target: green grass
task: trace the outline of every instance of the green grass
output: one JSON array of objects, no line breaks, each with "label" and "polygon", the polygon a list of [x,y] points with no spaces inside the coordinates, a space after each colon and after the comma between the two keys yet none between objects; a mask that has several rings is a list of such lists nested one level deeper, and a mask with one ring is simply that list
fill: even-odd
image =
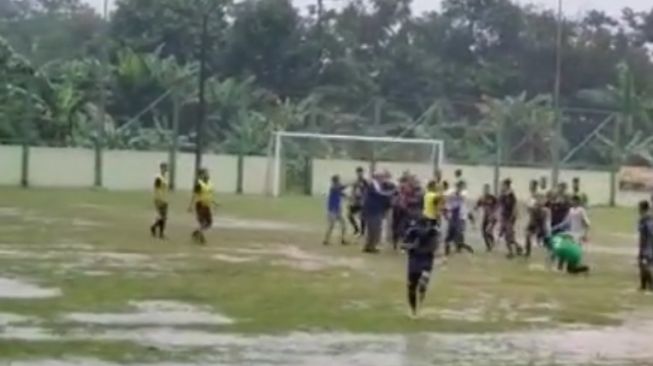
[{"label": "green grass", "polygon": [[[124,311],[129,301],[160,299],[176,300],[210,307],[237,320],[235,324],[227,326],[200,327],[214,331],[258,334],[324,330],[373,333],[448,332],[484,332],[559,326],[563,324],[619,325],[627,311],[650,311],[651,301],[635,291],[636,271],[633,257],[592,253],[588,259],[594,270],[590,277],[572,278],[566,275],[532,268],[545,263],[541,252],[530,260],[505,260],[502,247],[495,253],[453,257],[435,276],[426,305],[427,314],[420,322],[407,321],[405,303],[404,256],[389,251],[375,257],[363,256],[357,246],[326,248],[320,245],[324,220],[321,200],[304,197],[269,198],[242,196],[221,196],[217,216],[251,220],[256,219],[295,224],[304,229],[283,231],[260,230],[254,225],[248,228],[232,229],[217,228],[210,233],[208,247],[193,246],[188,238],[194,219],[185,211],[188,197],[183,194],[173,196],[168,242],[160,242],[149,238],[148,227],[153,217],[149,194],[78,190],[25,190],[4,188],[0,192],[1,206],[21,209],[19,216],[5,215],[0,233],[0,245],[45,253],[58,243],[88,243],[97,251],[147,254],[161,269],[153,276],[145,276],[136,268],[108,269],[105,276],[89,276],[74,270],[61,271],[62,265],[75,258],[55,258],[43,261],[0,256],[0,276],[15,276],[35,279],[44,285],[61,288],[64,296],[39,300],[4,300],[0,302],[0,312],[37,316],[45,327],[64,333],[73,326],[61,321],[61,315],[72,312]],[[140,362],[161,358],[156,352],[143,352],[142,347],[119,343],[1,341],[0,348],[11,350],[0,357],[17,358],[36,355],[55,358],[74,348],[76,354],[126,362],[135,354]],[[282,257],[264,255],[254,263],[227,263],[210,257],[229,249],[292,245],[316,256],[361,259],[364,268],[332,267],[317,271],[308,271],[277,263]],[[632,249],[636,243],[626,235],[632,234],[636,218],[632,210],[596,208],[591,213],[595,229],[591,237],[598,245]],[[480,314],[480,319],[439,316],[442,311],[467,311],[471,309]],[[529,318],[546,317],[549,321],[533,325]],[[78,221],[83,219],[103,226],[80,226]]]}]

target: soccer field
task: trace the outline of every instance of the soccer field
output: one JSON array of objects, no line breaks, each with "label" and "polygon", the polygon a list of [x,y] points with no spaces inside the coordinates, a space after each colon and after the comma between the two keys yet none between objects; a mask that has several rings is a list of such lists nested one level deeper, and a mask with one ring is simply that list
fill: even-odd
[{"label": "soccer field", "polygon": [[414,321],[406,316],[404,255],[387,249],[377,256],[363,256],[358,245],[322,247],[323,201],[304,197],[268,198],[240,196],[220,196],[215,228],[209,233],[207,247],[193,245],[189,237],[195,221],[186,210],[189,196],[180,193],[173,196],[167,242],[150,238],[149,227],[154,216],[149,193],[122,193],[81,190],[24,190],[4,188],[0,192],[0,365],[112,365],[116,364],[189,365],[396,365],[653,365],[652,297],[637,292],[635,209],[590,209],[593,229],[587,260],[593,271],[589,277],[572,277],[548,270],[541,250],[531,259],[506,260],[502,248],[491,254],[484,253],[475,231],[471,236],[478,255],[456,255],[437,268],[421,318]]}]

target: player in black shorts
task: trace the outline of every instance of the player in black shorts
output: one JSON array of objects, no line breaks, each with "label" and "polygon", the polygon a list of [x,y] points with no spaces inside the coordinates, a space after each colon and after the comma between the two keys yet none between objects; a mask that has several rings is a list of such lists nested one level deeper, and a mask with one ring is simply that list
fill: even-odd
[{"label": "player in black shorts", "polygon": [[515,254],[520,255],[522,250],[516,240],[515,233],[515,226],[517,219],[517,199],[512,189],[512,182],[509,178],[503,181],[501,193],[499,197],[500,221],[500,235],[504,238],[508,252],[508,258],[512,258]]},{"label": "player in black shorts", "polygon": [[559,183],[557,192],[549,199],[548,206],[550,211],[551,219],[552,234],[555,235],[563,232],[566,228],[562,224],[567,217],[571,207],[571,199],[567,193],[567,187],[565,183]]},{"label": "player in black shorts", "polygon": [[483,190],[483,195],[478,200],[476,206],[476,210],[482,210],[482,216],[481,233],[485,243],[488,252],[494,248],[495,244],[495,238],[494,233],[497,221],[498,198],[490,192],[490,184],[485,184]]},{"label": "player in black shorts", "polygon": [[640,275],[640,291],[653,291],[653,218],[650,211],[650,205],[648,201],[641,201],[639,204],[639,214],[640,216],[638,225],[639,237],[639,242],[638,259]]},{"label": "player in black shorts", "polygon": [[417,221],[412,222],[406,232],[405,240],[405,248],[408,254],[407,277],[407,296],[412,316],[417,316],[419,307],[424,301],[434,265],[435,253],[437,249],[437,240],[438,234],[436,226],[430,225],[426,220],[422,219]]},{"label": "player in black shorts", "polygon": [[356,169],[356,180],[352,185],[349,207],[348,208],[347,218],[353,229],[354,235],[364,235],[366,226],[362,215],[363,201],[368,189],[369,183],[364,176],[364,170],[361,166]]},{"label": "player in black shorts", "polygon": [[545,204],[545,200],[544,195],[536,194],[531,207],[529,207],[529,219],[526,231],[526,248],[525,253],[526,257],[530,257],[532,250],[533,239],[539,244],[545,244],[550,232],[550,228],[549,224],[550,220],[550,213]]}]

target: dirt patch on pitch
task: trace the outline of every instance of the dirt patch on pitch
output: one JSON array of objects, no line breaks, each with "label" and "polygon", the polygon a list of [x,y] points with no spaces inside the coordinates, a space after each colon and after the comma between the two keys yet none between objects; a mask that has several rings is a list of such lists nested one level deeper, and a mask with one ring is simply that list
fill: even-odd
[{"label": "dirt patch on pitch", "polygon": [[208,308],[172,301],[148,301],[144,302],[131,302],[130,305],[133,311],[126,313],[74,313],[64,316],[64,320],[75,323],[92,324],[97,325],[130,326],[136,325],[143,326],[147,325],[166,326],[199,325],[229,325],[234,323],[234,320],[223,315],[213,312]]},{"label": "dirt patch on pitch", "polygon": [[63,217],[55,217],[45,216],[35,211],[13,207],[0,207],[0,217],[10,218],[14,218],[26,223],[32,223],[44,225],[51,225],[59,223],[66,223],[70,224],[74,227],[83,228],[93,228],[106,226],[106,224],[99,222],[77,217],[73,218]]},{"label": "dirt patch on pitch", "polygon": [[629,256],[633,257],[633,258],[637,256],[637,249],[634,245],[630,247],[610,246],[596,245],[592,244],[587,247],[588,253],[593,253],[613,255],[624,256]]},{"label": "dirt patch on pitch", "polygon": [[304,271],[320,271],[335,268],[343,268],[355,270],[360,270],[364,269],[364,261],[360,258],[352,258],[338,257],[308,252],[296,246],[288,245],[277,245],[271,244],[245,248],[239,248],[229,249],[229,255],[236,254],[239,259],[251,259],[253,260],[264,259],[270,263],[295,268]]},{"label": "dirt patch on pitch", "polygon": [[30,299],[49,298],[61,296],[61,290],[56,288],[44,288],[25,280],[6,278],[0,277],[0,299]]},{"label": "dirt patch on pitch", "polygon": [[275,231],[299,231],[303,232],[310,231],[310,228],[307,228],[306,225],[298,225],[284,222],[280,222],[263,220],[253,220],[228,217],[217,217],[214,222],[214,226],[219,228],[230,229],[264,230]]}]

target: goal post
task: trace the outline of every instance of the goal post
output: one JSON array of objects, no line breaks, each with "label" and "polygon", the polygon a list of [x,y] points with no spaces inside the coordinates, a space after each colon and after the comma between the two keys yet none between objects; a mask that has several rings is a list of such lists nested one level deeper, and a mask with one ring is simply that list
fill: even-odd
[{"label": "goal post", "polygon": [[[276,131],[272,140],[275,147],[271,151],[273,155],[271,160],[271,194],[276,197],[282,195],[284,176],[284,155],[290,153],[289,141],[295,141],[294,148],[295,152],[300,151],[308,160],[321,159],[335,159],[357,161],[366,161],[372,166],[376,163],[412,163],[421,164],[430,170],[430,175],[442,166],[444,159],[444,145],[443,140],[418,138],[368,136],[360,135],[325,134],[320,133]],[[365,154],[360,153],[361,144],[366,145]],[[358,149],[351,147],[355,145]],[[366,155],[363,159],[361,155]]]}]

